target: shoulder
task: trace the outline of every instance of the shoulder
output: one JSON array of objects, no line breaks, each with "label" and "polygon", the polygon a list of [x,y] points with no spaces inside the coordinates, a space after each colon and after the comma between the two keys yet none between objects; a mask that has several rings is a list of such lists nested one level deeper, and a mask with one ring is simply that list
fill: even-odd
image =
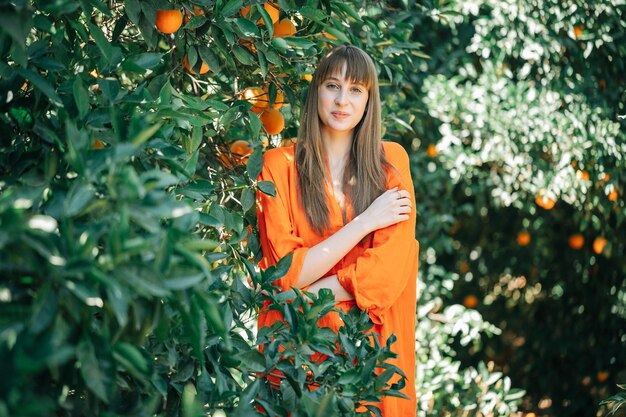
[{"label": "shoulder", "polygon": [[407,152],[403,146],[395,142],[387,141],[382,141],[383,148],[385,155],[389,162],[395,165],[398,164],[404,164],[408,163],[409,157]]},{"label": "shoulder", "polygon": [[294,144],[286,147],[280,147],[267,150],[264,154],[264,166],[265,166],[271,169],[279,169],[287,167],[294,164]]}]

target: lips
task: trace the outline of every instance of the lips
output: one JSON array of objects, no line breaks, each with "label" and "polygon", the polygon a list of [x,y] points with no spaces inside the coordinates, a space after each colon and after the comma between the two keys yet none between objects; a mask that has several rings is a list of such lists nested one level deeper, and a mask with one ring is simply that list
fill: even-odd
[{"label": "lips", "polygon": [[345,118],[350,116],[349,113],[341,112],[339,111],[335,111],[330,113],[336,118]]}]

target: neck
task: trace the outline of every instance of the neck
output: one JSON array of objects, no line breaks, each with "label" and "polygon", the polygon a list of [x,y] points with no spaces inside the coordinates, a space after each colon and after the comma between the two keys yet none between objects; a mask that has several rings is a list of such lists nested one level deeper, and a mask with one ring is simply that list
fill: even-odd
[{"label": "neck", "polygon": [[333,165],[345,161],[350,151],[354,131],[342,132],[326,132],[322,131],[322,138],[326,152],[326,155],[330,164]]}]

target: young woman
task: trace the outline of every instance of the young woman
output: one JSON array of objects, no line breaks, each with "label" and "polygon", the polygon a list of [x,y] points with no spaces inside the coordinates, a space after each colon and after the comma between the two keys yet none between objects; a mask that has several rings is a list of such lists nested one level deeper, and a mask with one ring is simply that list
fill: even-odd
[{"label": "young woman", "polygon": [[[418,243],[415,239],[415,200],[407,153],[399,144],[381,141],[381,106],[376,69],[370,57],[358,47],[343,45],[333,49],[321,60],[313,77],[302,115],[297,143],[288,147],[268,150],[264,156],[264,166],[259,179],[273,182],[276,187],[276,198],[259,193],[257,208],[258,225],[263,256],[260,266],[265,269],[292,252],[293,256],[289,272],[275,283],[284,291],[297,288],[316,293],[322,288],[328,288],[334,293],[338,308],[348,311],[354,305],[367,312],[383,342],[393,333],[398,338],[392,349],[399,354],[396,363],[407,376],[407,384],[403,391],[410,400],[384,396],[381,407],[384,417],[406,417],[415,415],[415,326]],[[268,326],[281,318],[279,313],[264,309],[259,318],[259,327]],[[318,324],[336,330],[342,325],[337,314],[327,314]]]}]

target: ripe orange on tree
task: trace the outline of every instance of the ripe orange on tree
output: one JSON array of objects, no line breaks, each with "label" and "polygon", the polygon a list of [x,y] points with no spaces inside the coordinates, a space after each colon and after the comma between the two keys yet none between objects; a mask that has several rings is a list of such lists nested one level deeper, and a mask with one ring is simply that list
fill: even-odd
[{"label": "ripe orange on tree", "polygon": [[585,181],[589,181],[590,177],[588,172],[584,170],[578,170],[577,169],[576,174],[577,179]]},{"label": "ripe orange on tree", "polygon": [[608,379],[609,375],[609,372],[605,371],[599,371],[597,374],[597,378],[598,382],[604,382]]},{"label": "ripe orange on tree", "polygon": [[262,88],[258,87],[249,87],[243,90],[243,98],[249,102],[253,105],[252,109],[251,109],[254,113],[259,114],[269,107],[269,103],[267,94]]},{"label": "ripe orange on tree", "polygon": [[[269,15],[272,20],[272,23],[276,23],[279,19],[280,11],[277,4],[270,2],[264,2],[263,6],[265,10]],[[244,17],[250,12],[251,6],[246,6],[241,9],[241,15]],[[264,22],[263,18],[261,18],[255,23],[259,24]]]},{"label": "ripe orange on tree", "polygon": [[185,16],[184,20],[186,24],[187,23],[191,20],[192,17],[197,16],[205,16],[205,11],[200,8],[194,5],[193,7],[194,11],[192,16],[192,12],[186,9],[185,10]]},{"label": "ripe orange on tree", "polygon": [[555,206],[556,202],[549,197],[544,194],[546,193],[542,190],[537,196],[535,200],[535,202],[538,206],[543,208],[547,210],[551,210]]},{"label": "ripe orange on tree", "polygon": [[237,140],[230,145],[230,150],[234,157],[236,163],[241,164],[245,164],[250,154],[252,154],[253,150],[250,146],[248,142],[244,140]]},{"label": "ripe orange on tree", "polygon": [[578,250],[582,248],[584,244],[584,240],[585,240],[582,234],[574,234],[569,237],[568,241],[568,245],[573,249]]},{"label": "ripe orange on tree", "polygon": [[584,30],[584,26],[580,25],[576,25],[575,27],[574,25],[574,34],[576,38],[579,38],[582,34]]},{"label": "ripe orange on tree", "polygon": [[312,74],[303,74],[302,77],[302,79],[307,81],[310,82],[311,82],[313,77]]},{"label": "ripe orange on tree", "polygon": [[608,200],[612,202],[614,202],[616,201],[618,197],[618,193],[616,189],[614,189],[609,193],[608,198]]},{"label": "ripe orange on tree", "polygon": [[470,308],[472,309],[476,307],[478,305],[479,301],[477,297],[473,294],[468,294],[470,295],[465,296],[463,300],[463,304],[466,308]]},{"label": "ripe orange on tree", "polygon": [[593,249],[596,254],[601,254],[603,251],[607,243],[607,239],[601,236],[594,239],[593,245]]},{"label": "ripe orange on tree", "polygon": [[285,122],[284,118],[282,114],[279,110],[275,109],[267,109],[261,113],[260,118],[263,125],[266,131],[270,135],[274,135],[279,134],[283,130],[285,126]]},{"label": "ripe orange on tree", "polygon": [[517,243],[521,246],[526,246],[530,243],[531,239],[531,234],[527,231],[520,231],[517,236]]},{"label": "ripe orange on tree", "polygon": [[101,140],[97,139],[96,138],[92,144],[92,149],[96,150],[105,148],[105,144]]},{"label": "ripe orange on tree", "polygon": [[435,144],[430,144],[427,146],[426,153],[430,158],[434,158],[438,156],[438,152]]},{"label": "ripe orange on tree", "polygon": [[[281,89],[277,89],[276,94],[272,108],[276,109],[280,109],[285,103],[285,99],[284,94]],[[269,88],[267,85],[262,88],[264,94],[260,97],[261,101],[267,102],[267,106],[265,108],[269,108],[269,98],[270,100],[269,92]]]},{"label": "ripe orange on tree", "polygon": [[274,27],[274,36],[283,38],[296,35],[297,30],[295,24],[288,18],[284,18],[277,23]]},{"label": "ripe orange on tree", "polygon": [[[187,55],[185,55],[183,59],[183,62],[185,67],[190,73],[195,74],[197,73],[190,67]],[[209,68],[207,64],[203,61],[201,63],[201,67],[199,71],[200,74],[204,74],[208,72]]]},{"label": "ripe orange on tree", "polygon": [[159,31],[165,34],[170,34],[175,32],[182,26],[183,18],[182,14],[180,10],[156,10],[156,26]]}]

